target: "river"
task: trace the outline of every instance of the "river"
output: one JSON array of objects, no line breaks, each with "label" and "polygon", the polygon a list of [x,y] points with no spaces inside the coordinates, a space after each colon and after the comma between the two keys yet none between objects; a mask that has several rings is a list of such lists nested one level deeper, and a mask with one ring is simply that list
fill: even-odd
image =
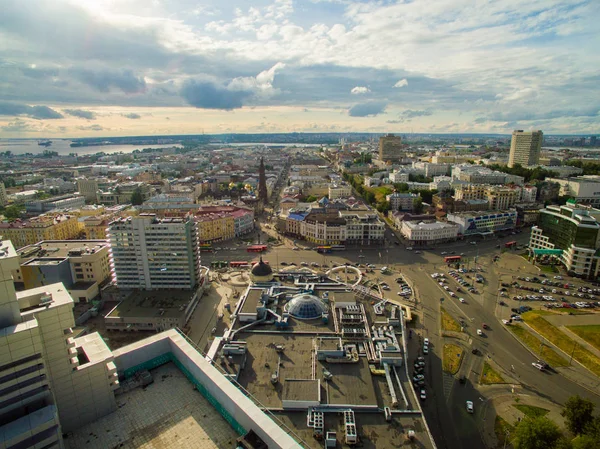
[{"label": "river", "polygon": [[109,154],[122,152],[127,153],[146,148],[152,148],[156,149],[176,147],[183,147],[179,144],[154,145],[150,144],[142,145],[109,145],[81,147],[70,147],[72,140],[52,140],[52,145],[48,147],[38,145],[38,140],[4,139],[0,139],[0,152],[10,151],[16,155],[21,155],[26,153],[41,154],[45,150],[55,151],[60,155],[64,156],[73,153],[83,155],[94,154],[100,152]]}]

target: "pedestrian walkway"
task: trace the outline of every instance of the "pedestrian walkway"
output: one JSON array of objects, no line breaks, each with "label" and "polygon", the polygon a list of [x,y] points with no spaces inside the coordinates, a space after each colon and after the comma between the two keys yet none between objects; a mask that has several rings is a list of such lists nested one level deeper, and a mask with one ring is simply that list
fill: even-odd
[{"label": "pedestrian walkway", "polygon": [[[484,406],[482,434],[486,447],[493,448],[498,446],[498,440],[495,433],[495,426],[496,416],[499,416],[512,426],[516,426],[525,416],[524,412],[515,407],[519,405],[539,407],[549,411],[545,416],[563,429],[565,428],[564,418],[561,415],[562,408],[556,404],[533,395],[519,394],[502,394],[488,400]],[[509,434],[509,440],[513,438]]]}]

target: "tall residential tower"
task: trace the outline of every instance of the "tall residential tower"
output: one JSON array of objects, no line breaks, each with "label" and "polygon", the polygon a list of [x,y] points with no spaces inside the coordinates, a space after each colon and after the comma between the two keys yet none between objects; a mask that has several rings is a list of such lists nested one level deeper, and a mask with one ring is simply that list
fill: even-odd
[{"label": "tall residential tower", "polygon": [[385,136],[380,137],[379,144],[379,160],[386,162],[389,161],[395,162],[399,161],[402,157],[402,152],[403,148],[401,136],[396,136],[392,134],[388,134]]},{"label": "tall residential tower", "polygon": [[516,163],[524,167],[536,165],[539,163],[540,153],[543,140],[543,134],[542,130],[526,132],[522,130],[515,130],[512,134],[510,153],[508,167],[514,167]]},{"label": "tall residential tower", "polygon": [[200,280],[200,262],[197,226],[192,216],[160,219],[153,214],[141,214],[135,217],[119,218],[109,224],[109,238],[112,249],[112,258],[117,286],[123,289],[141,289],[145,290],[168,289],[185,289],[190,290],[197,286]]}]

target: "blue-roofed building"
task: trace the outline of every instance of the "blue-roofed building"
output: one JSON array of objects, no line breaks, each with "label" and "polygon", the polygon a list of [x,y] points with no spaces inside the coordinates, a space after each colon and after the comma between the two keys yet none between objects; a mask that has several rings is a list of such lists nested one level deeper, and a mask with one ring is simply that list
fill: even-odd
[{"label": "blue-roofed building", "polygon": [[290,212],[285,219],[283,223],[280,224],[280,229],[284,231],[282,232],[286,235],[299,238],[302,237],[301,228],[301,224],[305,219],[309,212]]}]

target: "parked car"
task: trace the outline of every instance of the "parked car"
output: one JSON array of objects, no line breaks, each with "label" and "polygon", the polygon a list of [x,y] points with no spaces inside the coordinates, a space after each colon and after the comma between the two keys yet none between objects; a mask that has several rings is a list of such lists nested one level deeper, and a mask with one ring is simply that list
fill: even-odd
[{"label": "parked car", "polygon": [[474,405],[472,401],[466,401],[466,409],[468,413],[474,413]]}]

